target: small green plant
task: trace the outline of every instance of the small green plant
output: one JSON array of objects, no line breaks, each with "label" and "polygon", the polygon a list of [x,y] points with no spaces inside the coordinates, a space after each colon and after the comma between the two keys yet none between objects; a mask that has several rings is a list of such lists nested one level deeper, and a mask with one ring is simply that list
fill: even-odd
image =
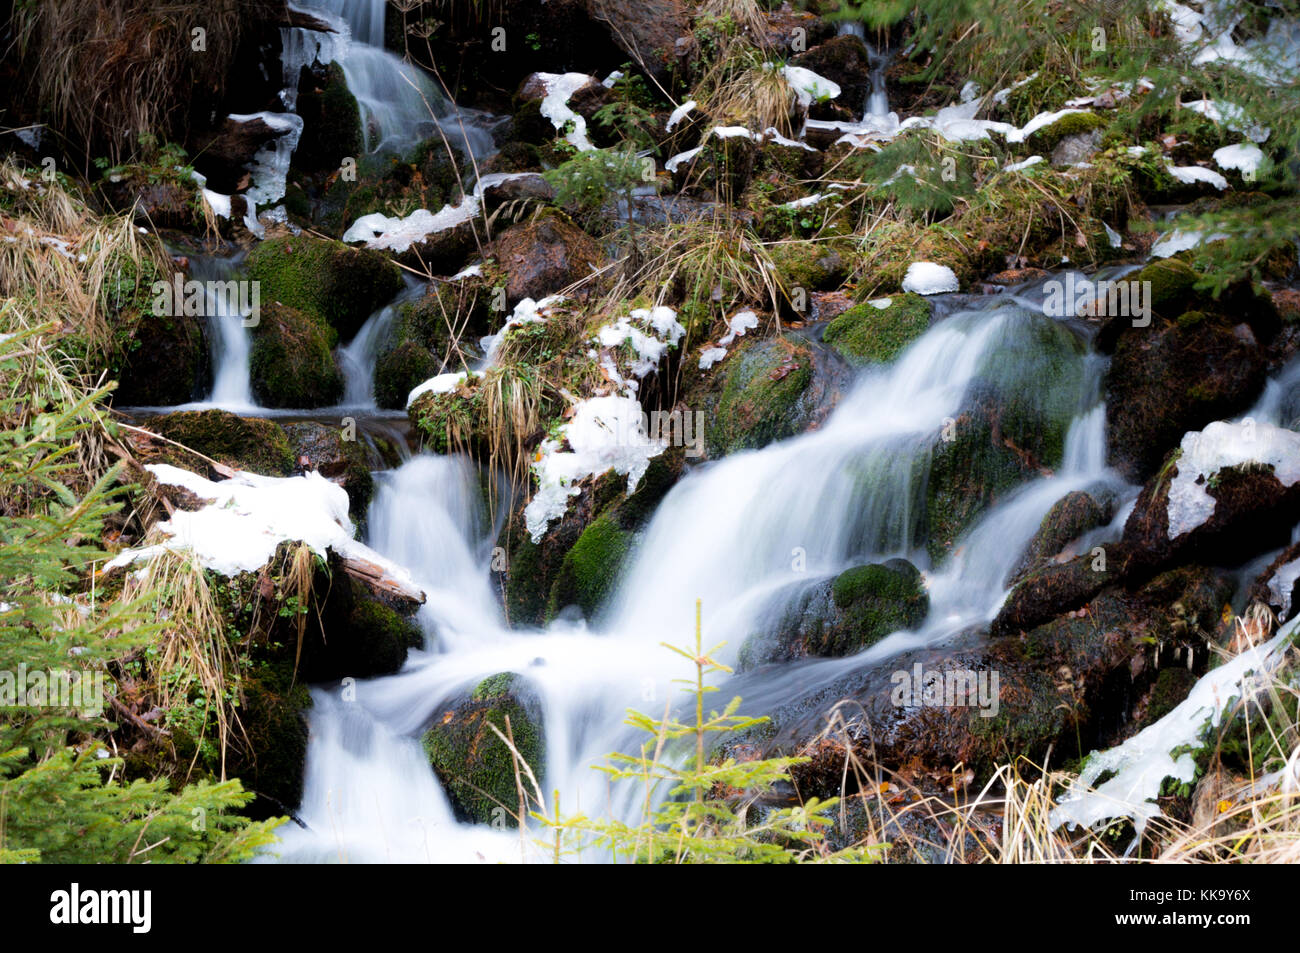
[{"label": "small green plant", "polygon": [[564,834],[579,843],[609,850],[615,859],[640,863],[780,863],[873,861],[882,846],[833,851],[823,842],[837,799],[808,801],[793,807],[762,807],[757,799],[789,780],[789,769],[807,758],[770,758],[739,762],[730,757],[709,761],[710,739],[754,729],[769,719],[736,714],[742,699],[735,696],[722,712],[705,710],[705,696],[719,690],[705,683],[709,675],[732,671],[713,657],[724,644],[703,648],[698,600],[694,647],[663,646],[687,659],[695,669],[694,678],[679,680],[694,701],[694,717],[685,722],[667,713],[661,719],[631,710],[625,723],[649,735],[638,754],[612,753],[609,765],[598,767],[615,782],[638,782],[644,787],[642,818],[634,823],[577,816],[555,820],[536,810],[531,815],[551,831],[554,857],[561,857]]}]

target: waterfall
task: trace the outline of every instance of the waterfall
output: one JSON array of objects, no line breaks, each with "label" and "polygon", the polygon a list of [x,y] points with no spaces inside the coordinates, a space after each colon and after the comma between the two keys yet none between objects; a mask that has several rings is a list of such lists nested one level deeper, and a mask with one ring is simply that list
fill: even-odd
[{"label": "waterfall", "polygon": [[288,107],[292,108],[300,69],[314,61],[338,63],[360,110],[365,150],[370,153],[403,153],[439,132],[464,152],[481,159],[493,151],[491,136],[483,128],[480,116],[449,104],[430,78],[385,47],[385,21],[387,0],[305,0],[294,7],[327,23],[336,31],[331,35],[296,27],[281,28]]},{"label": "waterfall", "polygon": [[[689,641],[696,598],[704,598],[704,633],[709,644],[727,640],[722,659],[733,661],[744,640],[788,605],[798,587],[865,562],[903,554],[926,570],[932,610],[919,631],[895,633],[856,656],[808,663],[796,678],[782,665],[744,675],[746,691],[770,706],[790,701],[811,683],[924,644],[937,644],[992,619],[1006,595],[1006,581],[1048,509],[1068,491],[1118,479],[1104,467],[1104,411],[1099,396],[1102,361],[1079,350],[1077,384],[1026,371],[1025,357],[1054,325],[1028,294],[988,300],[939,320],[890,367],[867,370],[821,429],[758,450],[738,453],[692,471],[663,500],[637,545],[606,609],[588,625],[562,617],[542,631],[511,630],[504,622],[488,574],[497,528],[487,525],[477,471],[461,458],[421,456],[384,475],[369,514],[370,545],[407,566],[429,595],[419,617],[427,635],[427,652],[415,652],[399,674],[356,684],[346,702],[343,688],[317,689],[302,816],[306,829],[287,825],[279,852],[288,860],[401,857],[407,859],[520,858],[520,841],[488,828],[457,824],[418,749],[419,734],[440,705],[488,675],[512,670],[525,676],[541,700],[548,744],[544,790],[561,790],[566,809],[636,815],[635,791],[611,799],[604,778],[592,769],[609,751],[635,749],[622,720],[627,706],[659,712],[676,691],[682,662],[659,643]],[[1060,394],[1077,407],[1058,472],[1029,481],[987,511],[942,564],[931,567],[925,555],[922,527],[925,473],[940,436],[982,379],[1009,366],[1022,371],[1020,387],[1037,395]]]},{"label": "waterfall", "polygon": [[861,39],[868,53],[870,88],[865,106],[865,117],[887,117],[890,113],[885,76],[885,72],[892,57],[889,50],[879,51],[867,40],[864,23],[857,21],[841,21],[836,35],[851,35]]},{"label": "waterfall", "polygon": [[394,322],[403,305],[418,298],[424,291],[426,285],[405,275],[406,287],[394,300],[370,316],[349,344],[339,348],[338,354],[345,379],[345,392],[341,407],[373,409],[375,407],[374,374],[380,351],[385,344]]},{"label": "waterfall", "polygon": [[250,371],[251,336],[245,323],[246,313],[232,308],[230,298],[219,292],[219,283],[232,281],[244,258],[242,253],[232,257],[192,256],[190,272],[191,279],[206,283],[205,306],[213,379],[212,391],[202,405],[234,411],[248,411],[256,408],[251,388]]}]

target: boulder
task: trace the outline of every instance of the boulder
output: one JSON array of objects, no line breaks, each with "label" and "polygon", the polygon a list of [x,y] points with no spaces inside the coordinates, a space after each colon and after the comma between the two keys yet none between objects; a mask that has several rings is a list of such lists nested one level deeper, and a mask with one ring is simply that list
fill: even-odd
[{"label": "boulder", "polygon": [[513,738],[516,750],[539,780],[544,777],[546,747],[541,702],[523,677],[512,672],[495,675],[440,707],[422,738],[423,748],[459,819],[476,823],[515,826],[514,817],[520,809],[513,754],[490,726]]},{"label": "boulder", "polygon": [[251,386],[254,396],[262,406],[278,408],[311,408],[337,404],[344,392],[344,379],[332,352],[332,345],[336,337],[335,330],[314,314],[276,303],[262,305],[259,323],[253,328],[250,361]]},{"label": "boulder", "polygon": [[931,319],[930,305],[922,296],[910,293],[856,304],[828,322],[822,338],[851,364],[860,365],[890,363],[927,330]]},{"label": "boulder", "polygon": [[592,20],[607,26],[611,40],[639,66],[665,88],[670,88],[675,64],[675,42],[690,33],[690,10],[682,0],[587,0],[587,10]]},{"label": "boulder", "polygon": [[773,630],[751,636],[741,648],[739,669],[746,670],[764,664],[811,656],[836,657],[854,654],[896,631],[916,628],[924,621],[930,602],[920,570],[904,559],[892,559],[882,564],[867,564],[847,570],[833,579],[825,580],[805,589],[789,606]]},{"label": "boulder", "polygon": [[363,519],[374,489],[374,481],[363,445],[355,439],[346,439],[342,427],[328,426],[317,421],[305,421],[283,425],[296,460],[306,459],[311,469],[340,484],[348,494],[350,515],[355,522]]},{"label": "boulder", "polygon": [[341,243],[300,235],[268,239],[254,247],[247,260],[249,277],[260,283],[260,298],[263,304],[274,302],[323,318],[337,333],[338,339],[345,342],[351,339],[371,314],[392,300],[404,286],[399,269],[383,255],[375,251],[349,247]]},{"label": "boulder", "polygon": [[131,342],[126,346],[119,375],[119,386],[112,397],[117,406],[160,406],[186,403],[201,398],[209,369],[206,329],[203,319],[185,316],[143,315],[135,325]]},{"label": "boulder", "polygon": [[[144,429],[195,450],[229,467],[270,476],[288,476],[294,471],[295,459],[290,442],[281,427],[271,420],[239,416],[225,411],[214,410],[182,411],[148,419],[143,424]],[[142,453],[141,460],[148,463],[167,463],[211,475],[207,465],[181,449],[165,443],[155,443],[151,449],[132,443]]]},{"label": "boulder", "polygon": [[808,69],[839,85],[841,89],[838,101],[860,112],[865,109],[871,89],[871,66],[867,49],[862,40],[850,34],[836,36],[823,42],[792,58],[790,64]]},{"label": "boulder", "polygon": [[292,158],[293,166],[308,173],[331,172],[340,168],[345,157],[359,160],[364,151],[360,112],[356,99],[348,89],[342,68],[337,62],[315,69],[304,67],[300,74],[296,112],[305,120],[303,130]]},{"label": "boulder", "polygon": [[504,272],[507,307],[512,307],[524,298],[541,299],[588,275],[602,260],[600,250],[592,238],[559,213],[549,213],[537,219],[510,227],[499,236],[494,246],[494,252],[499,268]]},{"label": "boulder", "polygon": [[1186,433],[1179,448],[1169,454],[1160,470],[1144,486],[1124,527],[1123,542],[1132,549],[1135,565],[1150,571],[1194,559],[1229,566],[1290,542],[1290,529],[1300,518],[1300,434],[1247,420],[1240,423],[1214,422],[1200,432]]},{"label": "boulder", "polygon": [[1027,574],[1054,563],[1059,564],[1078,554],[1069,546],[1086,532],[1108,523],[1114,514],[1114,494],[1102,488],[1096,495],[1083,491],[1072,491],[1057,501],[1044,517],[1038,530],[1028,544],[1019,564],[1008,583],[1014,583]]}]

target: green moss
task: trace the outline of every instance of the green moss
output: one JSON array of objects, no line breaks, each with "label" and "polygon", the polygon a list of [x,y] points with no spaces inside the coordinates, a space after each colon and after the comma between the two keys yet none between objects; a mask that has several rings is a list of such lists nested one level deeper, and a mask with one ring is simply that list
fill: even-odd
[{"label": "green moss", "polygon": [[911,293],[892,297],[890,307],[879,308],[867,301],[853,306],[831,321],[826,327],[823,339],[850,362],[856,364],[889,363],[898,357],[907,346],[923,334],[929,326],[930,306],[922,296]]},{"label": "green moss", "polygon": [[343,375],[336,364],[331,350],[334,337],[332,329],[310,313],[273,303],[263,306],[258,324],[253,330],[250,363],[251,384],[254,395],[263,406],[281,408],[313,408],[335,404],[341,399],[344,389]]},{"label": "green moss", "polygon": [[798,423],[793,412],[796,403],[812,381],[813,357],[807,345],[784,338],[743,345],[724,365],[722,389],[708,430],[707,447],[710,456],[719,456],[740,449],[760,447],[798,432]]},{"label": "green moss", "polygon": [[834,603],[842,616],[841,626],[847,628],[851,641],[851,652],[866,647],[897,630],[915,628],[924,618],[929,608],[929,600],[920,571],[904,560],[891,560],[884,564],[871,564],[844,571],[833,581],[831,592]]},{"label": "green moss", "polygon": [[407,341],[379,357],[375,370],[375,398],[379,407],[389,409],[405,409],[408,395],[418,385],[436,375],[440,368],[440,362],[428,349],[413,341]]},{"label": "green moss", "polygon": [[455,701],[449,709],[435,714],[434,722],[423,737],[423,748],[459,816],[478,823],[493,823],[497,820],[514,827],[512,816],[519,809],[512,753],[488,726],[494,726],[505,734],[507,717],[517,751],[539,779],[545,775],[545,738],[539,702],[520,676],[506,672],[481,681],[471,692]]},{"label": "green moss", "polygon": [[631,546],[632,534],[621,529],[609,515],[603,515],[587,526],[574,545],[564,557],[548,598],[546,614],[548,620],[553,619],[560,610],[570,605],[578,605],[589,620],[603,603]]},{"label": "green moss", "polygon": [[[216,409],[200,411],[181,411],[145,421],[145,428],[184,445],[224,464],[264,475],[283,476],[292,473],[295,460],[287,435],[276,423],[267,419],[244,417]],[[178,448],[175,452],[177,465],[194,467],[193,459]],[[166,448],[153,462],[168,462],[172,451]]]},{"label": "green moss", "polygon": [[1067,114],[1054,122],[1035,131],[1029,138],[1029,143],[1032,148],[1047,151],[1054,149],[1061,140],[1069,136],[1091,132],[1106,127],[1106,122],[1102,117],[1092,111]]},{"label": "green moss", "polygon": [[302,85],[296,110],[304,120],[303,133],[293,155],[293,166],[311,171],[322,171],[338,168],[345,157],[358,158],[364,150],[360,112],[356,99],[349,90],[341,67],[335,62],[326,67],[326,80],[318,89],[314,82]]},{"label": "green moss", "polygon": [[1188,311],[1178,317],[1176,322],[1179,327],[1185,330],[1195,327],[1208,319],[1208,317],[1203,311]]},{"label": "green moss", "polygon": [[1149,289],[1150,307],[1155,314],[1171,319],[1184,311],[1185,305],[1195,297],[1195,285],[1200,276],[1186,263],[1174,258],[1169,258],[1150,262],[1133,279],[1146,284]]},{"label": "green moss", "polygon": [[260,294],[262,303],[275,302],[321,317],[335,329],[342,340],[349,340],[373,312],[393,299],[403,286],[399,269],[382,254],[367,249],[351,248],[339,242],[323,240],[301,235],[270,239],[255,246],[248,256],[248,270],[250,278],[261,283]]}]

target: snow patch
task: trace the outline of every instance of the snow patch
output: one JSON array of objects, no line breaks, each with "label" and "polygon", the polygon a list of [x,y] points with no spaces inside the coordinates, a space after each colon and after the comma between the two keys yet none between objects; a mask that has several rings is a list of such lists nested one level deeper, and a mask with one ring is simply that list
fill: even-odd
[{"label": "snow patch", "polygon": [[958,291],[960,286],[955,272],[949,267],[931,262],[919,261],[910,264],[902,283],[902,291],[913,292],[923,295],[928,295]]}]

